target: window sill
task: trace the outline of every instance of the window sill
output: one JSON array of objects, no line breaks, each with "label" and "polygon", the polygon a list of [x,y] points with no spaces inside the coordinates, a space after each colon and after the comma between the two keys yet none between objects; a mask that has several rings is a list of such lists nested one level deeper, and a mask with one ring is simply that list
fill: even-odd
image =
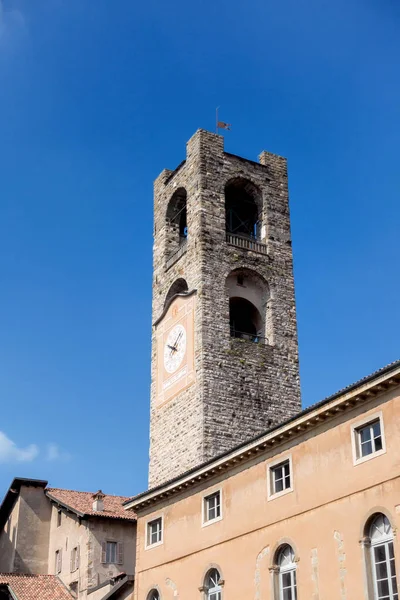
[{"label": "window sill", "polygon": [[286,495],[294,491],[293,487],[289,487],[291,488],[287,488],[279,492],[273,494],[269,494],[268,497],[268,501],[274,500],[281,497]]},{"label": "window sill", "polygon": [[218,517],[205,521],[203,521],[202,526],[202,527],[206,527],[222,520],[222,515]]},{"label": "window sill", "polygon": [[145,548],[145,550],[150,550],[152,549],[160,546],[163,545],[163,541],[161,540],[162,541],[158,542],[148,545],[146,543]]},{"label": "window sill", "polygon": [[380,450],[372,453],[360,458],[355,459],[353,466],[358,466],[356,465],[362,464],[370,460],[378,457],[381,456],[386,453],[386,449],[382,449]]}]

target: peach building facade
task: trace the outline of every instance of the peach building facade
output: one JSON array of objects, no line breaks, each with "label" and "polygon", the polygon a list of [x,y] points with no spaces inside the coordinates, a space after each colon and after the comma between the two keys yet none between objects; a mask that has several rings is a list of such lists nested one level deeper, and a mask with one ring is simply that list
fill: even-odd
[{"label": "peach building facade", "polygon": [[136,512],[138,520],[135,600],[166,600],[192,598],[215,600],[255,599],[264,600],[397,600],[397,583],[400,561],[400,545],[397,534],[400,521],[400,362],[392,364],[249,442],[127,502],[125,507]]}]

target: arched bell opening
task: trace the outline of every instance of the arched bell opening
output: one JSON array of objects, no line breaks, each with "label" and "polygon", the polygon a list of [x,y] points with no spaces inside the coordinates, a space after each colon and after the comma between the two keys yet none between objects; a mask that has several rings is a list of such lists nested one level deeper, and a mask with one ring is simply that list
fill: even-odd
[{"label": "arched bell opening", "polygon": [[231,297],[229,301],[230,323],[230,333],[231,337],[246,339],[255,342],[261,341],[262,336],[262,318],[257,308],[250,302],[244,298],[236,297]]},{"label": "arched bell opening", "polygon": [[266,281],[256,272],[246,268],[239,268],[231,272],[227,278],[226,283],[226,288],[229,301],[229,319],[230,333],[231,337],[240,338],[253,342],[271,344],[272,342],[272,332],[271,301],[269,287]]},{"label": "arched bell opening", "polygon": [[238,236],[257,240],[261,238],[261,226],[262,196],[261,192],[253,183],[246,179],[240,178],[235,178],[227,183],[225,187],[225,197],[226,229],[227,233]]},{"label": "arched bell opening", "polygon": [[180,247],[186,243],[188,235],[187,218],[187,194],[185,188],[179,188],[174,193],[169,202],[166,215],[167,239],[167,255],[170,255],[177,251]]}]

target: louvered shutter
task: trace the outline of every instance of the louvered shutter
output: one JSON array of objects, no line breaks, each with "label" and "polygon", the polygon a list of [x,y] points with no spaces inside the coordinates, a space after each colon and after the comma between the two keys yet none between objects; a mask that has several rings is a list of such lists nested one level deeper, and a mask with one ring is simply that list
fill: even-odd
[{"label": "louvered shutter", "polygon": [[118,542],[117,547],[117,551],[118,555],[117,558],[118,564],[123,564],[124,560],[123,551],[123,544],[122,542]]},{"label": "louvered shutter", "polygon": [[80,564],[80,547],[78,544],[76,551],[76,563],[75,568],[78,569]]},{"label": "louvered shutter", "polygon": [[75,549],[72,549],[70,553],[70,572],[72,573],[75,569]]},{"label": "louvered shutter", "polygon": [[60,573],[62,570],[62,547],[59,552],[59,567],[58,572]]},{"label": "louvered shutter", "polygon": [[106,563],[106,553],[107,545],[105,541],[103,541],[102,544],[102,556],[101,561],[103,564]]}]

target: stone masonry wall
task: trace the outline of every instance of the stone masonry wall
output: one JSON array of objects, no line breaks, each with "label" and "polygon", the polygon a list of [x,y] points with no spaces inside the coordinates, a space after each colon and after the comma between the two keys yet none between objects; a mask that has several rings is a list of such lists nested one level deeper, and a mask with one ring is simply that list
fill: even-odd
[{"label": "stone masonry wall", "polygon": [[[181,276],[187,280],[189,290],[197,289],[195,321],[195,361],[196,383],[161,408],[155,408],[156,345],[153,331],[150,449],[149,485],[154,486],[257,435],[271,426],[288,418],[300,410],[298,352],[288,197],[286,160],[281,157],[263,152],[259,164],[224,152],[222,137],[199,129],[188,143],[186,161],[174,172],[164,170],[155,183],[154,236],[153,322],[160,316],[170,285]],[[231,271],[240,268],[252,269],[264,279],[270,290],[268,325],[274,331],[268,346],[230,337],[229,318],[229,299],[225,281]],[[225,184],[236,176],[249,180],[263,193],[262,224],[266,233],[263,242],[269,247],[266,255],[229,245],[226,240],[225,221]],[[166,213],[169,200],[179,187],[185,187],[187,194],[188,239],[185,252],[169,269],[166,265],[170,232],[166,222]]]}]

